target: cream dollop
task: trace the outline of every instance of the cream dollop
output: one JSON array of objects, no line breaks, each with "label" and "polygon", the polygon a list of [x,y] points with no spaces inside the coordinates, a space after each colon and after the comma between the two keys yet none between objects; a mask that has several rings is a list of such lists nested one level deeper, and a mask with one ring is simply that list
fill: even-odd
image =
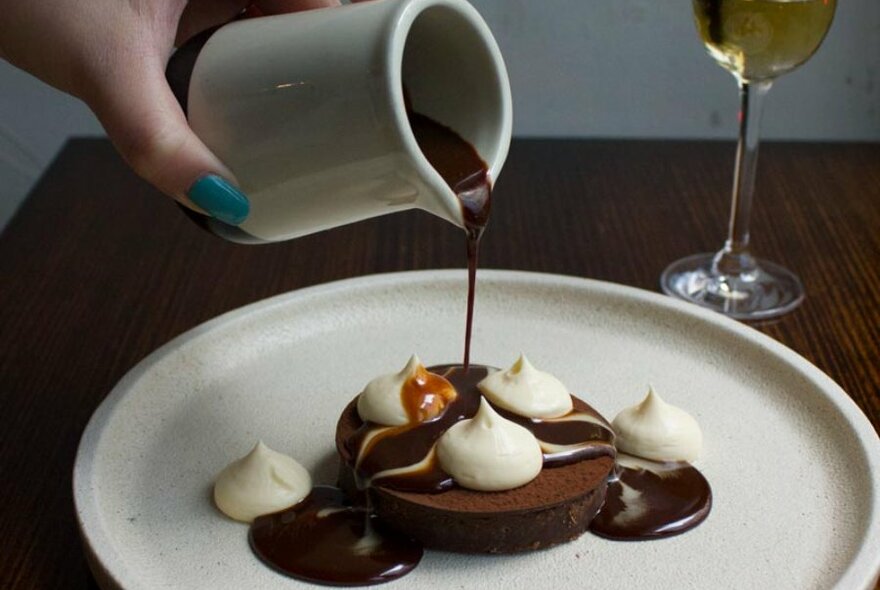
[{"label": "cream dollop", "polygon": [[663,401],[653,388],[649,387],[649,392],[640,404],[622,410],[611,423],[616,434],[615,445],[619,451],[647,459],[658,461],[693,461],[700,455],[702,444],[702,433],[695,419],[685,411]]},{"label": "cream dollop", "polygon": [[357,406],[358,414],[362,420],[388,426],[396,426],[408,424],[409,419],[401,397],[401,391],[407,380],[415,376],[419,370],[424,368],[418,356],[414,354],[400,372],[382,375],[371,380],[358,397]]},{"label": "cream dollop", "polygon": [[436,447],[437,457],[441,466],[461,487],[481,491],[496,491],[512,489],[528,483],[540,473],[543,462],[542,452],[537,440],[529,430],[502,417],[494,411],[484,397],[474,418],[457,422],[440,437]]},{"label": "cream dollop", "polygon": [[522,416],[533,418],[556,418],[566,414],[572,410],[572,400],[568,388],[553,375],[536,369],[522,353],[512,367],[505,371],[497,371],[488,375],[478,384],[478,388],[493,404]]},{"label": "cream dollop", "polygon": [[285,509],[298,503],[309,494],[312,486],[311,478],[307,470],[291,457],[274,451],[260,440],[249,454],[231,463],[217,476],[214,487],[214,501],[218,508],[230,518],[244,522],[252,522],[256,517]]}]

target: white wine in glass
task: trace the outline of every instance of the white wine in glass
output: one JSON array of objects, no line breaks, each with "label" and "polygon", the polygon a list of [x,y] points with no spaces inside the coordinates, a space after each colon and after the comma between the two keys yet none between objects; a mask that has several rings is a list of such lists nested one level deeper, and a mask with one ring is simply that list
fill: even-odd
[{"label": "white wine in glass", "polygon": [[763,101],[775,78],[800,66],[818,49],[831,24],[837,0],[693,0],[694,15],[699,34],[711,56],[737,79],[740,90],[741,108],[739,116],[740,124],[728,236],[723,248],[716,253],[694,255],[675,262],[666,269],[661,278],[661,286],[666,293],[710,308],[739,319],[758,319],[778,316],[795,308],[804,298],[803,286],[797,276],[781,266],[754,258],[749,249],[749,225],[758,149],[758,133]]}]

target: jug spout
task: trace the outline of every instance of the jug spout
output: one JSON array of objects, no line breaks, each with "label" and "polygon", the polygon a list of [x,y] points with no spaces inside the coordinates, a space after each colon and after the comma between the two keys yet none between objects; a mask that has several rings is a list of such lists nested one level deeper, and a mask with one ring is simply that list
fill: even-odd
[{"label": "jug spout", "polygon": [[460,228],[464,229],[466,224],[461,203],[456,195],[449,186],[445,185],[434,190],[434,198],[426,199],[419,204],[420,208],[455,225]]},{"label": "jug spout", "polygon": [[[459,193],[462,187],[451,188],[448,179],[454,184],[467,180],[469,171],[482,169],[488,187],[498,178],[507,155],[512,133],[512,102],[508,75],[501,53],[486,23],[473,6],[466,2],[426,0],[412,0],[399,3],[398,25],[390,39],[387,68],[396,83],[390,84],[395,117],[401,139],[419,174],[429,186],[428,197],[419,203],[420,207],[460,227],[467,225]],[[455,138],[463,140],[471,154],[483,164],[470,170],[449,170],[462,162],[442,161],[451,153],[460,153]],[[436,128],[428,136],[444,135],[439,144],[435,142],[433,151],[424,141],[425,123]]]}]

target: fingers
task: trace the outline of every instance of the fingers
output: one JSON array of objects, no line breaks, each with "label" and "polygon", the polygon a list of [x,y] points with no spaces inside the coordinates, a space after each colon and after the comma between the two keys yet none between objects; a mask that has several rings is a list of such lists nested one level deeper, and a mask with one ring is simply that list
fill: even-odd
[{"label": "fingers", "polygon": [[302,11],[333,6],[338,6],[341,4],[340,0],[259,0],[252,3],[264,14],[268,15]]},{"label": "fingers", "polygon": [[[116,67],[110,76],[101,76],[95,95],[88,100],[109,136],[128,164],[141,176],[164,192],[190,208],[203,211],[227,223],[239,224],[248,216],[249,200],[235,187],[233,175],[190,129],[183,113],[166,82],[163,65],[158,58],[139,61],[139,67]],[[120,60],[121,64],[134,63]]]},{"label": "fingers", "polygon": [[340,0],[263,0],[255,2],[251,0],[191,0],[187,4],[181,17],[176,36],[175,45],[179,47],[189,39],[204,30],[229,22],[247,8],[252,16],[280,14],[340,5]]},{"label": "fingers", "polygon": [[[148,48],[139,54],[133,49],[107,64],[95,78],[88,96],[82,96],[93,109],[113,142],[128,164],[141,176],[158,188],[188,207],[205,212],[227,223],[239,224],[248,216],[250,204],[245,195],[236,188],[234,176],[190,129],[185,116],[166,82],[162,52]],[[178,43],[206,29],[229,21],[252,3],[247,0],[190,0],[180,19],[177,31]],[[338,5],[340,0],[262,0],[253,4],[264,14],[291,12]]]},{"label": "fingers", "polygon": [[175,45],[179,47],[187,40],[206,29],[229,22],[239,14],[249,4],[249,0],[190,0],[186,5],[181,16],[177,31]]}]

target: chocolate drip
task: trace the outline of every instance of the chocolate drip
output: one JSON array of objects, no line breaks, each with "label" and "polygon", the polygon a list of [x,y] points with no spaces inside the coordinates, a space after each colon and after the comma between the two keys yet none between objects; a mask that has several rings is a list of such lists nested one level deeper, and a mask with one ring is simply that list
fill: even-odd
[{"label": "chocolate drip", "polygon": [[[362,481],[368,481],[383,471],[410,466],[427,460],[427,465],[411,474],[381,477],[381,485],[403,491],[440,492],[450,488],[453,484],[452,478],[441,470],[436,460],[429,456],[437,440],[454,423],[474,415],[479,407],[480,399],[476,384],[488,374],[489,368],[473,366],[467,373],[458,365],[444,365],[427,369],[431,373],[444,377],[455,389],[457,396],[444,407],[441,413],[434,418],[423,422],[415,422],[399,427],[383,427],[366,421],[345,444],[349,455],[357,459],[356,473]],[[369,441],[367,449],[363,449],[366,439],[377,430],[376,439]]]},{"label": "chocolate drip", "polygon": [[[639,464],[627,465],[625,457],[621,455],[617,470],[617,477],[609,481],[604,505],[591,524],[590,530],[600,536],[617,540],[643,540],[667,537],[682,533],[700,524],[707,516],[711,508],[712,496],[708,482],[698,470],[686,462],[659,463],[651,461],[639,460]],[[625,494],[626,487],[637,494]]]},{"label": "chocolate drip", "polygon": [[487,224],[491,206],[491,184],[488,174],[488,168],[474,147],[451,129],[421,114],[409,110],[409,122],[419,147],[429,162],[446,182],[458,198],[462,211],[467,237],[466,248],[468,263],[468,294],[463,366],[467,372],[470,362],[470,346],[472,331],[476,278],[480,239]]},{"label": "chocolate drip", "polygon": [[404,474],[384,476],[377,479],[377,484],[389,488],[404,492],[427,493],[440,493],[452,489],[455,484],[451,476],[441,469],[433,452],[423,468],[413,471],[409,471]]},{"label": "chocolate drip", "polygon": [[[554,419],[540,419],[523,417],[493,405],[493,409],[505,418],[529,429],[544,449],[544,467],[552,467],[570,464],[577,461],[591,459],[603,456],[614,456],[613,435],[610,425],[596,412],[590,408],[575,409],[565,416]],[[550,445],[568,447],[561,450],[546,450]],[[602,424],[586,420],[582,418],[593,418]]]},{"label": "chocolate drip", "polygon": [[364,508],[352,507],[340,489],[328,486],[316,486],[307,498],[290,509],[257,518],[251,525],[249,536],[250,545],[258,557],[268,565],[284,574],[303,580],[322,584],[345,585],[369,585],[395,580],[409,573],[419,562],[423,554],[422,547],[406,539],[378,529],[376,519]]},{"label": "chocolate drip", "polygon": [[[478,411],[482,395],[476,385],[494,369],[484,366],[475,365],[466,370],[462,365],[441,365],[428,368],[428,372],[444,377],[455,389],[457,396],[444,407],[441,413],[432,419],[396,427],[386,427],[366,422],[344,443],[348,456],[355,458],[355,470],[361,483],[373,481],[387,488],[410,492],[439,493],[450,489],[455,483],[442,469],[434,456],[434,446],[442,434],[456,422],[473,417]],[[565,447],[562,451],[544,452],[544,467],[553,467],[602,456],[614,456],[613,435],[610,427],[599,414],[578,400],[579,407],[564,417],[550,420],[530,419],[493,406],[503,416],[530,430],[540,442]],[[408,467],[421,464],[418,469],[386,475],[382,472]],[[585,417],[594,421],[583,421]]]}]

